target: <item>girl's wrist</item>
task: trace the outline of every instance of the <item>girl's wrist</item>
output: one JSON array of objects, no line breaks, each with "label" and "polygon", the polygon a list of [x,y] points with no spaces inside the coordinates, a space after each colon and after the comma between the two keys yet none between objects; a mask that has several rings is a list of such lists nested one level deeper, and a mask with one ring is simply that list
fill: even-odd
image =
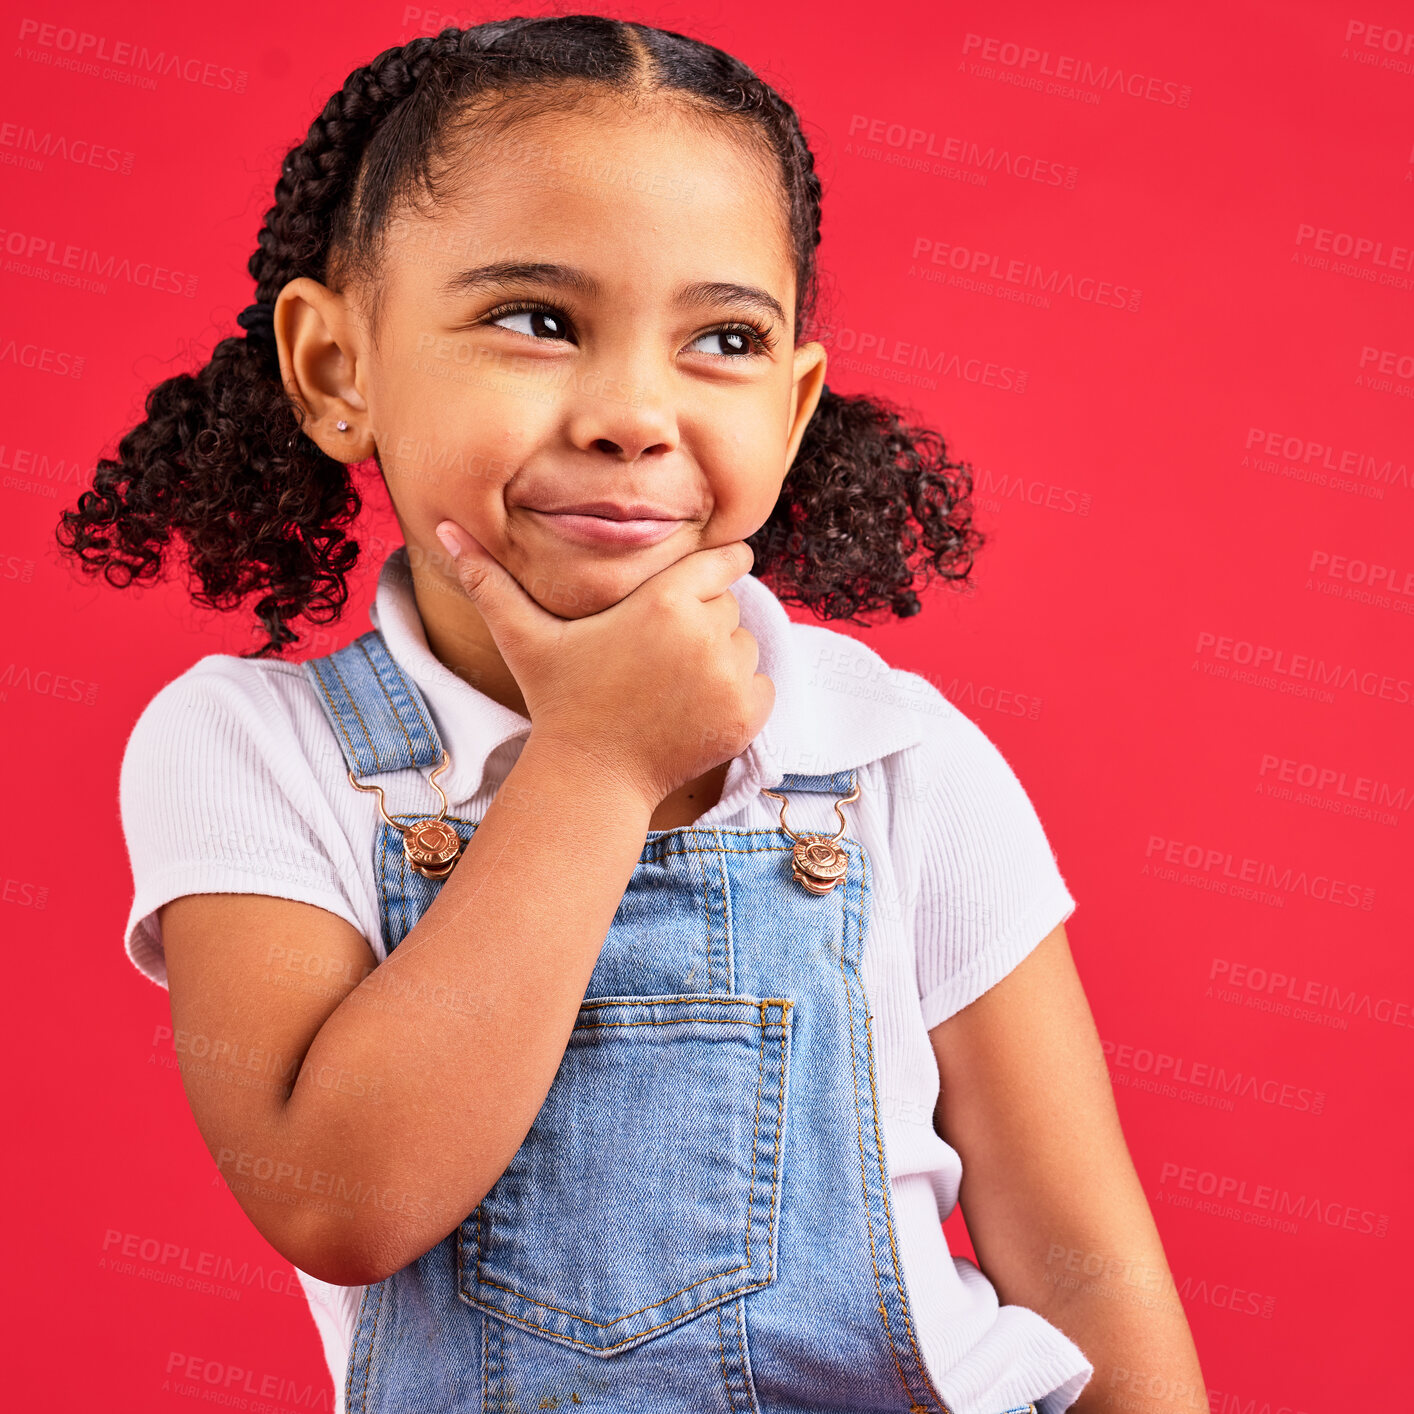
[{"label": "girl's wrist", "polygon": [[579,739],[551,731],[539,733],[533,728],[522,750],[521,760],[528,758],[535,764],[537,779],[543,770],[546,779],[555,781],[555,789],[565,795],[586,796],[600,802],[605,809],[613,810],[617,818],[641,818],[646,836],[648,822],[662,797],[638,777],[626,762],[610,759]]}]

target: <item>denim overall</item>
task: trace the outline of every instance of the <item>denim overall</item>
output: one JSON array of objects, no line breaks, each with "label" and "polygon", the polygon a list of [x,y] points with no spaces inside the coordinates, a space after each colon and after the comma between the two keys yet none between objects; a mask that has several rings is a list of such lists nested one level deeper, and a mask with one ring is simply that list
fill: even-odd
[{"label": "denim overall", "polygon": [[[847,834],[848,874],[828,895],[815,896],[791,878],[792,840],[780,829],[685,828],[651,830],[595,965],[566,1052],[542,1108],[510,1165],[459,1227],[409,1266],[364,1289],[344,1385],[347,1414],[506,1414],[577,1407],[606,1414],[822,1414],[826,1411],[950,1414],[923,1366],[901,1274],[877,1102],[875,1065],[859,961],[870,918],[869,858]],[[303,663],[354,776],[436,767],[443,748],[423,699],[374,629],[335,653]],[[380,819],[374,853],[384,943],[390,953],[413,928],[441,886],[406,865],[400,832]],[[780,791],[849,794],[855,773],[784,776]],[[464,843],[478,822],[446,815]],[[406,825],[436,811],[388,814]],[[435,794],[409,782],[405,800]]]}]

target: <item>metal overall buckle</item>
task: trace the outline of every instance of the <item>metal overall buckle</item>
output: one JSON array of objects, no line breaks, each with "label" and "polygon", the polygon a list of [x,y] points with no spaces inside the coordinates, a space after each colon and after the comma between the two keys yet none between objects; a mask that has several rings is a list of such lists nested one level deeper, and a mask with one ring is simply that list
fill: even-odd
[{"label": "metal overall buckle", "polygon": [[841,827],[832,835],[828,836],[815,832],[797,834],[786,825],[787,799],[777,791],[762,788],[762,793],[782,801],[780,828],[795,841],[791,858],[793,879],[815,895],[826,895],[845,877],[849,856],[836,842],[844,833],[847,823],[840,807],[857,799],[861,793],[857,780],[853,791],[835,802],[834,808]]},{"label": "metal overall buckle", "polygon": [[449,756],[444,748],[441,762],[427,778],[442,800],[442,806],[437,816],[420,819],[405,827],[390,818],[384,808],[382,787],[360,785],[352,770],[348,771],[349,780],[358,790],[377,793],[379,812],[383,820],[402,833],[405,857],[414,871],[426,878],[440,880],[450,875],[461,853],[462,843],[454,828],[444,821],[448,806],[447,797],[435,778],[449,765]]}]

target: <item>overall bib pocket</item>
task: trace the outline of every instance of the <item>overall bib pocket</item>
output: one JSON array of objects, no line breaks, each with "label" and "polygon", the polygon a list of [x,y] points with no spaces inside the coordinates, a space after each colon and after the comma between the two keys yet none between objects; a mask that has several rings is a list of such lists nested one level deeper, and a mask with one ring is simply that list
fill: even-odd
[{"label": "overall bib pocket", "polygon": [[547,1100],[507,1169],[460,1228],[457,1243],[457,1292],[469,1304],[544,1336],[603,1357],[620,1353],[703,1313],[708,1307],[774,1281],[793,1003],[785,999],[705,995],[673,997],[602,997],[585,1000]]}]

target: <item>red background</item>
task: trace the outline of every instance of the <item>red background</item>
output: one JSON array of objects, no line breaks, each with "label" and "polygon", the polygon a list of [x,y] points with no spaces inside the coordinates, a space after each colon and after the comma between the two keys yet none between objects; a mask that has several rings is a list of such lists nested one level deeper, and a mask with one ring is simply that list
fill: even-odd
[{"label": "red background", "polygon": [[[1125,4],[832,5],[708,0],[612,11],[721,44],[780,86],[802,115],[824,178],[831,387],[899,397],[974,464],[984,548],[969,596],[932,592],[919,618],[857,633],[895,664],[928,675],[1001,746],[1033,798],[1079,905],[1068,931],[1110,1058],[1121,1115],[1195,1333],[1213,1409],[1343,1411],[1398,1391],[1410,1248],[1410,895],[1414,570],[1410,435],[1414,397],[1414,10],[1393,4],[1191,4],[1144,14]],[[249,647],[248,613],[219,617],[190,606],[181,580],[126,594],[80,578],[56,552],[52,528],[163,376],[199,365],[253,294],[245,268],[284,153],[351,68],[418,34],[503,13],[376,4],[125,7],[75,3],[11,7],[0,128],[4,188],[0,575],[8,642],[0,659],[8,805],[0,918],[16,969],[8,990],[13,1159],[7,1167],[15,1408],[144,1410],[190,1407],[162,1387],[174,1351],[327,1390],[323,1358],[303,1299],[247,1285],[236,1300],[164,1284],[179,1258],[109,1265],[130,1235],[288,1276],[222,1184],[189,1114],[168,1043],[166,997],[132,970],[120,943],[131,887],[116,803],[126,733],[154,692],[205,654]],[[181,294],[111,279],[91,289],[59,282],[69,245],[181,271]],[[375,499],[355,605],[306,650],[325,652],[364,629],[372,579],[397,527]],[[1002,275],[1015,260],[1056,278],[1048,306],[952,281],[959,250]],[[139,85],[130,66],[73,66],[76,34],[200,61]],[[1260,1187],[1283,1189],[1306,1211],[1290,1232],[1245,1221]],[[1257,1094],[1171,1083],[1201,1064],[1258,1078]],[[1091,65],[1066,93],[1047,88],[1062,56]],[[1246,859],[1263,872],[1265,898],[1233,891]],[[58,156],[60,142],[89,142],[96,166]]]}]

